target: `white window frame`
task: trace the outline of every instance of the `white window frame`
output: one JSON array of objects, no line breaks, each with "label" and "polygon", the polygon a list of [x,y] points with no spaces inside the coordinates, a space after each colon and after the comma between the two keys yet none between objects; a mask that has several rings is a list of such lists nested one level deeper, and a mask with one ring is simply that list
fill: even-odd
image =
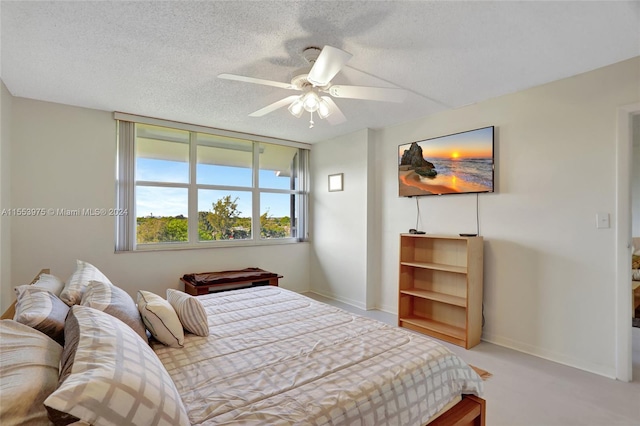
[{"label": "white window frame", "polygon": [[[290,244],[308,240],[309,159],[311,145],[303,143],[200,126],[117,112],[113,115],[117,123],[117,137],[116,204],[119,211],[125,211],[129,214],[116,217],[116,252],[212,248],[282,244]],[[135,148],[135,123],[165,127],[193,132],[189,139],[189,184],[148,181],[136,181],[135,174],[136,153]],[[137,185],[160,187],[179,187],[188,189],[188,242],[170,242],[147,244],[138,244],[136,240],[136,198],[135,194]],[[197,154],[197,141],[194,133],[203,133],[253,141],[253,181],[251,187],[240,187],[220,185],[198,184],[196,180]],[[199,189],[209,189],[252,192],[252,235],[250,239],[198,241],[198,216],[197,195]],[[259,147],[261,142],[292,147],[301,149],[298,161],[298,190],[259,188]],[[296,198],[297,224],[296,237],[265,239],[260,238],[260,195],[263,193],[295,194]]]}]

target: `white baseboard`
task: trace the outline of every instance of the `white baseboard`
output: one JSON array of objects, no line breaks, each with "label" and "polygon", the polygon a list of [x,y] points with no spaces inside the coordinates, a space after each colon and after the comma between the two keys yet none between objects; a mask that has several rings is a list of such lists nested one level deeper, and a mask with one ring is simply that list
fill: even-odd
[{"label": "white baseboard", "polygon": [[373,308],[373,309],[385,312],[397,316],[398,312],[397,311],[398,307],[395,305],[381,305]]},{"label": "white baseboard", "polygon": [[615,367],[609,367],[584,361],[584,360],[562,354],[525,343],[489,333],[483,331],[482,340],[483,341],[531,355],[540,358],[571,367],[609,378],[615,379]]},{"label": "white baseboard", "polygon": [[312,289],[307,292],[312,293],[340,302],[344,303],[362,310],[367,310],[366,306],[364,303],[354,300],[347,298],[341,297],[334,294],[323,292],[313,289]]}]

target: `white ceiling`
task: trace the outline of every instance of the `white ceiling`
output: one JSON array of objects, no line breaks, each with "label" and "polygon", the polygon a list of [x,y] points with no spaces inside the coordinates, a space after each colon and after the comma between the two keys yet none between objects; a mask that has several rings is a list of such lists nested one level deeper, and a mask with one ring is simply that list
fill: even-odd
[{"label": "white ceiling", "polygon": [[[311,143],[346,134],[362,128],[380,128],[564,78],[640,55],[640,1],[462,2],[428,1],[406,2],[304,1],[290,2],[209,1],[152,2],[130,1],[71,2],[1,1],[0,6],[1,20],[1,77],[12,95],[109,111],[117,111]],[[335,100],[349,120],[335,127],[316,118],[316,127],[308,129],[308,116],[294,118],[285,108],[257,119],[247,115],[292,93],[284,89],[218,79],[221,72],[289,82],[293,70],[305,65],[300,53],[305,47],[332,45],[354,54],[347,67],[333,79],[333,83],[403,88],[411,92],[403,104],[343,99]]]}]

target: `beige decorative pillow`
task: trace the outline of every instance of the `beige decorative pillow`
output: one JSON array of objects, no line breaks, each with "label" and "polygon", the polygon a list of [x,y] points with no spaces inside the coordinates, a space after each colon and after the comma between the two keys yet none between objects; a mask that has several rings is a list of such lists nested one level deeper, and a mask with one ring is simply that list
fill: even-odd
[{"label": "beige decorative pillow", "polygon": [[42,333],[26,325],[18,323],[12,320],[1,320],[0,325],[0,340],[1,344],[0,357],[0,425],[48,425],[47,412],[43,404],[44,400],[56,389],[58,381],[58,368],[62,350],[61,346]]},{"label": "beige decorative pillow", "polygon": [[70,308],[56,296],[43,288],[38,287],[31,285],[23,285],[15,288],[17,297],[14,320],[31,327],[45,334],[60,344],[64,345],[64,330],[65,318]]},{"label": "beige decorative pillow", "polygon": [[153,350],[128,326],[116,318],[101,311],[85,306],[73,306],[66,321],[66,343],[62,357],[59,388],[43,402],[49,413],[49,419],[56,425],[65,425],[80,420],[95,426],[106,425],[189,425],[189,419],[180,396],[171,378]]},{"label": "beige decorative pillow", "polygon": [[167,289],[167,300],[175,310],[182,325],[188,331],[199,336],[208,336],[209,332],[208,321],[206,313],[202,304],[196,297],[174,289]]},{"label": "beige decorative pillow", "polygon": [[61,293],[64,288],[65,284],[61,279],[53,275],[44,273],[39,276],[37,281],[32,286],[43,288],[55,295],[59,297]]},{"label": "beige decorative pillow", "polygon": [[90,281],[88,285],[80,303],[83,306],[88,306],[105,312],[119,319],[132,328],[144,341],[148,343],[148,339],[145,327],[135,303],[129,294],[114,285],[98,281]]},{"label": "beige decorative pillow", "polygon": [[76,269],[67,282],[60,296],[60,297],[67,305],[71,306],[80,303],[84,292],[89,282],[93,280],[100,281],[105,283],[112,284],[106,276],[97,268],[90,263],[78,260]]},{"label": "beige decorative pillow", "polygon": [[142,290],[138,292],[137,302],[139,311],[145,325],[150,332],[157,340],[166,345],[172,347],[183,347],[184,343],[184,332],[183,327],[173,307],[163,298],[153,293]]}]

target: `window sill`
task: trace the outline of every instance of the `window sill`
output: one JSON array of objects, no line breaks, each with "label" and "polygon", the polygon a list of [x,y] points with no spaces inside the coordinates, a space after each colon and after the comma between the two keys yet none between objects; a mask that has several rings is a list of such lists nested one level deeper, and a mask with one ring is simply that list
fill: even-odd
[{"label": "window sill", "polygon": [[199,242],[194,244],[174,243],[140,244],[134,250],[126,251],[115,251],[116,254],[125,253],[165,251],[197,250],[227,248],[252,247],[282,245],[287,245],[308,242],[306,241],[299,241],[294,238],[289,238],[285,239],[272,239],[253,241],[255,240],[236,240],[238,241],[229,240],[209,242]]}]

